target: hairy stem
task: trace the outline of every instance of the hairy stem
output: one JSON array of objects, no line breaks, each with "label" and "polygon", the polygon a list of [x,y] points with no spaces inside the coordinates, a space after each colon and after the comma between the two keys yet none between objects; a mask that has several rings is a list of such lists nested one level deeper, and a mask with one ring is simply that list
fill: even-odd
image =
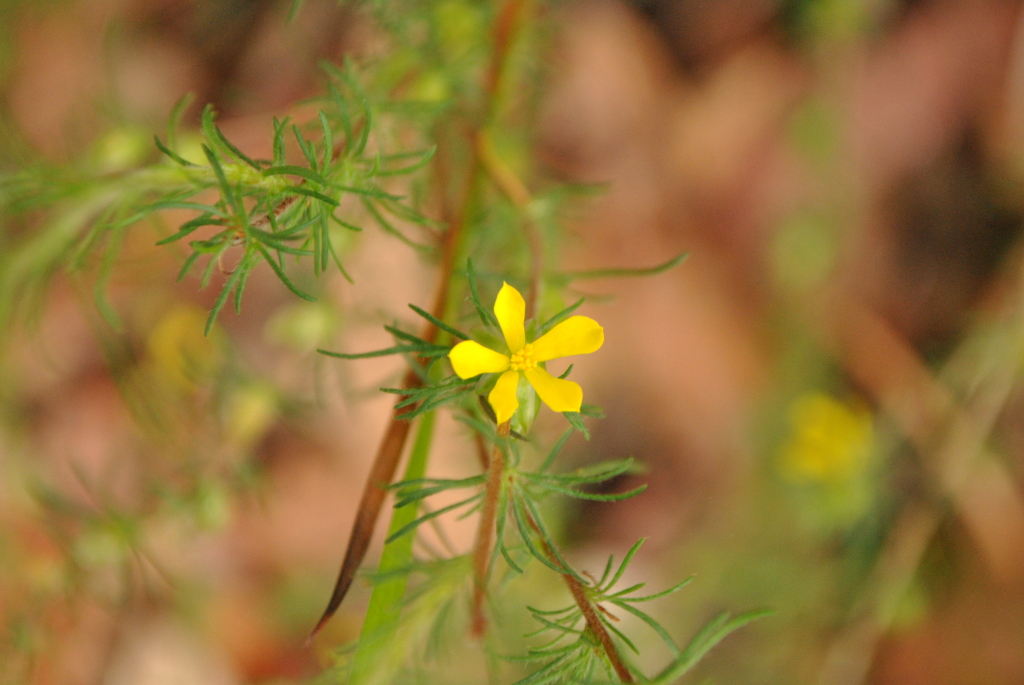
[{"label": "hairy stem", "polygon": [[585,589],[578,579],[569,574],[563,574],[563,578],[586,621],[588,628],[598,639],[612,666],[623,683],[634,683],[632,675],[624,664],[613,643],[610,635],[604,626],[596,612],[594,606],[586,595]]},{"label": "hairy stem", "polygon": [[[622,683],[634,683],[633,677],[623,661],[608,632],[601,621],[582,584],[576,577],[569,573],[563,573],[562,576],[585,620],[588,628],[598,640],[605,654]],[[543,536],[540,527],[528,511],[526,513],[527,521],[531,527],[538,535],[541,547],[550,560],[557,566],[561,564]]]},{"label": "hairy stem", "polygon": [[[473,551],[474,587],[471,632],[474,637],[479,638],[483,636],[487,626],[484,608],[486,596],[487,575],[495,528],[497,507],[505,465],[504,454],[499,443],[495,443],[487,467],[487,477],[484,500],[482,506],[476,540]],[[499,440],[507,437],[510,432],[510,422],[506,421],[497,427]]]}]

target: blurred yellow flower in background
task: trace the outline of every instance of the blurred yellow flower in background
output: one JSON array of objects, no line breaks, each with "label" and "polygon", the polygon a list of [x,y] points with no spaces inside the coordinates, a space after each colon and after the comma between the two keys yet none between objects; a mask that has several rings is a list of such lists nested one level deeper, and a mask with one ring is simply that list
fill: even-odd
[{"label": "blurred yellow flower in background", "polygon": [[790,434],[781,451],[779,467],[783,476],[794,482],[827,485],[844,484],[864,472],[868,465],[873,443],[873,431],[872,414],[866,407],[852,403],[844,403],[825,393],[815,392],[800,396],[792,404],[790,410]]},{"label": "blurred yellow flower in background", "polygon": [[224,418],[226,435],[230,443],[243,451],[251,449],[266,433],[278,418],[280,401],[278,394],[270,383],[251,382],[242,384],[233,391],[227,405],[227,412]]},{"label": "blurred yellow flower in background", "polygon": [[223,342],[217,328],[213,329],[210,336],[203,335],[208,314],[199,307],[192,305],[178,305],[169,310],[157,323],[147,337],[148,356],[153,368],[160,377],[179,390],[187,392],[211,378],[219,371],[225,360]]}]

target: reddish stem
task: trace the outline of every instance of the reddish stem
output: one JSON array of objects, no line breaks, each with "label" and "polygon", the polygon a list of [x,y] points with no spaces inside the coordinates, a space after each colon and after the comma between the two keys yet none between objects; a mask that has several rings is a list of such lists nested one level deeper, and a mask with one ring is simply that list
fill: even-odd
[{"label": "reddish stem", "polygon": [[[608,632],[599,617],[586,593],[584,586],[574,575],[563,572],[562,576],[585,620],[589,630],[596,636],[614,670],[623,683],[634,683],[632,675],[622,660]],[[561,565],[554,553],[543,537],[539,526],[528,510],[526,513],[527,521],[540,538],[541,547],[551,562],[557,566]],[[603,611],[603,607],[597,607]]]},{"label": "reddish stem", "polygon": [[[497,507],[505,465],[504,454],[500,445],[496,443],[493,448],[487,469],[487,478],[485,492],[473,554],[474,580],[474,589],[471,634],[478,639],[486,632],[487,623],[484,608],[488,571],[495,528]],[[511,423],[507,421],[498,426],[497,432],[500,439],[509,436]]]}]

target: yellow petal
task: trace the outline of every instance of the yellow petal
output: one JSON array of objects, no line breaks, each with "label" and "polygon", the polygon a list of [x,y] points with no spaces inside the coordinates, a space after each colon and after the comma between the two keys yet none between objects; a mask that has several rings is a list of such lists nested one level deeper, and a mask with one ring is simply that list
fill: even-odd
[{"label": "yellow petal", "polygon": [[487,348],[472,340],[468,340],[459,343],[449,352],[448,356],[455,372],[460,378],[467,379],[483,373],[494,373],[504,371],[509,368],[509,358],[504,355]]},{"label": "yellow petal", "polygon": [[557,325],[548,332],[532,343],[534,358],[538,361],[544,361],[567,356],[592,353],[601,347],[604,341],[603,328],[594,320],[584,316],[573,316]]},{"label": "yellow petal", "polygon": [[557,378],[541,368],[525,369],[524,374],[543,402],[556,412],[578,412],[581,408],[583,392],[580,386],[574,382]]},{"label": "yellow petal", "polygon": [[521,294],[514,288],[504,282],[502,287],[497,296],[494,307],[494,312],[501,328],[511,353],[515,353],[521,350],[526,345],[524,324],[525,318],[525,302]]},{"label": "yellow petal", "polygon": [[517,391],[520,373],[516,371],[509,370],[502,374],[488,396],[488,400],[495,413],[497,423],[501,424],[511,419],[519,405],[517,397]]}]

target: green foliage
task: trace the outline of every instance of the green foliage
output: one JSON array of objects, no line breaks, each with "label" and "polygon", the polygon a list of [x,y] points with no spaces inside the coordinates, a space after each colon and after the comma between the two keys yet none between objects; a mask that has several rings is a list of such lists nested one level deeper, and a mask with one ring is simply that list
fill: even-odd
[{"label": "green foliage", "polygon": [[[541,646],[529,648],[525,655],[509,659],[543,664],[539,669],[516,684],[531,683],[590,682],[597,664],[601,664],[609,677],[614,678],[614,673],[601,657],[600,645],[577,603],[553,610],[542,610],[527,606],[528,610],[541,627],[525,637],[529,638],[546,636],[551,639]],[[671,595],[689,583],[689,579],[660,592],[644,596],[635,595],[646,585],[641,583],[613,592],[613,588],[623,575],[644,540],[639,540],[628,552],[613,574],[614,557],[610,556],[600,579],[591,581],[583,586],[588,600],[599,609],[595,614],[607,630],[614,634],[618,641],[636,655],[640,654],[635,644],[615,624],[621,620],[602,605],[609,604],[644,621],[668,646],[677,659],[682,653],[664,628],[653,617],[632,605]]]},{"label": "green foliage", "polygon": [[[428,227],[430,222],[400,196],[388,192],[380,185],[381,179],[413,173],[430,161],[434,148],[412,153],[367,153],[375,112],[350,67],[343,71],[324,65],[331,78],[328,97],[316,120],[303,127],[274,119],[273,160],[252,160],[233,145],[218,127],[211,107],[204,108],[201,127],[206,141],[202,148],[208,166],[197,166],[157,140],[158,146],[191,182],[187,188],[166,195],[142,210],[190,209],[201,215],[183,224],[177,232],[157,244],[167,244],[187,237],[202,227],[214,227],[215,233],[206,239],[188,242],[192,252],[178,276],[180,281],[203,256],[209,257],[200,282],[205,287],[226,252],[239,247],[242,255],[228,275],[209,317],[208,330],[233,291],[235,311],[240,311],[242,292],[249,274],[261,261],[266,261],[287,288],[305,300],[316,299],[298,287],[286,273],[285,256],[312,258],[314,275],[327,270],[332,262],[347,276],[332,239],[331,225],[356,232],[363,229],[335,214],[346,196],[356,198],[384,229],[410,245],[415,243],[396,228],[386,215]],[[292,136],[305,164],[287,164],[286,146]],[[218,198],[209,204],[189,201],[211,189],[217,191]]]},{"label": "green foliage", "polygon": [[[265,261],[286,287],[302,299],[316,300],[288,275],[288,257],[297,262],[311,257],[314,276],[326,271],[332,263],[348,278],[336,247],[335,230],[360,231],[364,215],[370,215],[381,228],[409,245],[427,249],[397,228],[399,222],[432,231],[434,224],[401,196],[387,191],[381,184],[419,171],[432,160],[434,147],[393,153],[371,144],[376,112],[395,108],[395,102],[372,103],[349,62],[343,70],[326,64],[329,96],[320,99],[317,119],[303,124],[273,120],[272,160],[255,160],[242,153],[218,127],[212,106],[202,110],[202,143],[190,154],[178,140],[177,125],[191,98],[183,98],[171,113],[166,142],[154,140],[166,161],[108,178],[95,176],[91,168],[60,168],[41,163],[0,178],[0,216],[7,215],[9,221],[44,208],[53,208],[49,222],[31,238],[9,251],[0,274],[3,280],[0,320],[8,315],[24,296],[36,296],[58,267],[79,271],[98,252],[100,269],[95,291],[98,305],[113,325],[118,322],[105,297],[106,284],[120,249],[124,230],[145,221],[157,221],[159,213],[178,209],[198,214],[156,243],[162,246],[202,234],[203,238],[188,240],[189,254],[179,273],[179,280],[201,265],[200,286],[207,287],[219,270],[223,275],[221,290],[208,319],[207,332],[231,297],[237,313],[249,274]],[[301,163],[290,163],[289,147],[297,149]],[[348,213],[338,216],[343,204]]]},{"label": "green foliage", "polygon": [[[554,444],[537,467],[531,469],[524,453],[523,436],[500,437],[481,391],[488,383],[441,373],[437,365],[451,349],[451,345],[437,345],[393,326],[384,327],[397,340],[394,347],[354,354],[320,351],[329,356],[351,360],[390,355],[404,355],[419,372],[425,384],[418,388],[381,388],[385,392],[400,396],[396,410],[412,407],[397,418],[431,417],[440,406],[450,407],[457,419],[502,453],[505,463],[496,500],[495,539],[487,574],[495,573],[495,564],[502,559],[512,574],[524,574],[531,560],[580,584],[602,624],[620,645],[639,656],[637,644],[616,625],[617,621],[604,605],[639,619],[667,644],[676,661],[660,677],[662,683],[679,676],[729,633],[764,613],[747,614],[734,619],[718,617],[685,648],[678,648],[666,629],[650,615],[634,605],[666,597],[687,585],[688,580],[661,592],[640,596],[643,582],[621,590],[616,587],[643,541],[633,546],[617,568],[611,556],[600,580],[588,580],[569,563],[541,513],[542,502],[552,496],[613,503],[642,494],[646,484],[618,494],[593,489],[624,475],[642,472],[639,464],[632,458],[597,463],[562,474],[550,471],[574,431],[581,431],[589,438],[582,416],[600,417],[604,414],[594,405],[584,405],[580,413],[566,413],[570,426]],[[406,624],[396,618],[399,595],[384,590],[415,568],[430,576],[430,566],[417,565],[412,562],[411,543],[425,525],[435,525],[449,515],[462,519],[482,510],[487,476],[483,474],[457,479],[427,478],[411,464],[405,479],[390,486],[395,494],[395,509],[377,582],[363,638],[381,646],[369,649],[379,662],[384,653],[393,653],[394,644],[385,647],[380,626],[386,626],[385,637],[393,637]],[[525,638],[551,633],[552,640],[539,647],[530,647],[524,656],[506,658],[511,662],[533,665],[535,670],[516,684],[592,682],[595,674],[616,677],[578,603],[555,611],[529,610],[542,627]],[[466,270],[469,302],[483,328],[498,337],[497,322],[481,301],[473,264],[469,260]],[[412,310],[456,340],[469,339],[469,335],[413,305]],[[544,332],[566,318],[582,304],[580,300],[547,319],[539,329]],[[387,682],[370,676],[365,666],[372,660],[356,658],[363,666],[351,682]],[[426,506],[434,496],[449,502],[439,507]]]},{"label": "green foliage", "polygon": [[[567,285],[578,280],[586,280],[623,277],[641,277],[659,275],[683,263],[690,256],[687,251],[661,264],[646,268],[613,268],[554,273],[549,276],[550,281],[562,285]],[[559,320],[548,321],[544,325],[545,330],[558,323],[563,315],[567,317],[568,313],[563,311],[554,317]],[[578,304],[569,309],[575,309]]]},{"label": "green foliage", "polygon": [[[416,500],[403,499],[395,508],[388,532],[392,532],[378,568],[379,575],[364,622],[360,643],[355,654],[349,681],[354,685],[366,681],[373,672],[381,669],[379,657],[380,652],[388,649],[398,625],[405,598],[408,574],[400,571],[407,569],[412,560],[413,538],[409,537],[393,542],[417,514]],[[419,430],[405,474],[407,480],[421,479],[425,472],[433,433],[435,414],[429,412],[421,419]],[[392,663],[401,663],[401,656],[388,660]]]},{"label": "green foliage", "polygon": [[[393,511],[360,642],[343,658],[351,683],[406,681],[421,671],[417,658],[443,653],[441,635],[453,625],[460,635],[500,601],[507,581],[552,572],[573,591],[573,604],[556,610],[527,609],[540,628],[520,641],[500,624],[482,641],[493,679],[509,663],[532,669],[518,684],[592,681],[623,676],[624,649],[639,657],[643,641],[619,627],[611,612],[625,613],[646,625],[672,652],[675,662],[652,681],[670,683],[727,634],[760,614],[716,619],[681,650],[654,617],[635,606],[673,594],[689,581],[643,596],[643,583],[616,588],[642,543],[634,544],[618,567],[611,556],[599,581],[574,568],[558,539],[551,513],[570,499],[613,504],[642,494],[645,484],[623,492],[607,492],[610,481],[641,470],[633,458],[596,463],[564,473],[552,470],[574,432],[591,439],[586,420],[602,418],[601,408],[587,404],[565,415],[569,428],[546,450],[521,415],[499,428],[486,398],[497,374],[465,380],[450,372],[446,355],[461,340],[501,341],[501,330],[480,289],[506,280],[546,290],[529,332],[538,337],[572,315],[585,300],[566,301],[570,284],[584,279],[657,275],[683,262],[685,253],[651,268],[559,272],[544,268],[545,240],[556,244],[560,207],[578,193],[542,178],[530,182],[549,186],[523,206],[498,191],[503,185],[478,159],[483,132],[502,144],[494,147],[528,165],[530,124],[509,114],[528,112],[538,89],[509,87],[540,68],[523,47],[538,29],[532,3],[514,0],[506,7],[520,16],[493,11],[492,3],[463,1],[381,0],[370,8],[394,45],[387,54],[364,67],[325,65],[325,92],[309,121],[269,121],[271,160],[251,157],[225,135],[211,106],[203,108],[197,134],[178,135],[191,98],[180,100],[151,156],[110,173],[95,162],[61,167],[38,162],[0,177],[0,215],[4,222],[4,252],[0,266],[0,326],[41,292],[59,270],[91,278],[98,309],[115,328],[119,317],[105,296],[127,234],[148,226],[160,250],[187,248],[177,280],[198,273],[198,286],[218,288],[203,329],[209,336],[226,305],[239,312],[249,278],[264,262],[286,289],[305,301],[317,300],[312,279],[336,268],[348,281],[339,244],[344,236],[374,225],[423,257],[440,260],[442,288],[437,312],[411,305],[425,332],[412,333],[396,321],[385,327],[395,344],[366,352],[317,351],[342,361],[400,355],[411,370],[402,386],[380,388],[395,398],[396,421],[418,421],[417,436],[401,482],[369,484],[394,494]],[[428,477],[434,423],[440,410],[450,411],[490,460],[484,473],[454,480]],[[449,548],[426,561],[413,550],[428,526],[444,541],[443,521],[481,513],[480,554],[461,554]],[[139,545],[131,516],[119,516],[95,524],[102,533],[82,548],[80,558],[94,561],[113,550],[120,560]],[[195,508],[212,521],[218,518],[217,490],[197,488]],[[526,652],[500,663],[510,641]],[[470,591],[487,600],[464,613]],[[531,387],[519,406],[539,405]],[[167,216],[184,217],[172,231],[163,226]],[[507,41],[488,41],[505,29]],[[376,513],[362,537],[368,542]],[[341,665],[325,677],[341,678]],[[523,237],[537,230],[536,242]],[[303,5],[293,0],[292,15]]]}]

